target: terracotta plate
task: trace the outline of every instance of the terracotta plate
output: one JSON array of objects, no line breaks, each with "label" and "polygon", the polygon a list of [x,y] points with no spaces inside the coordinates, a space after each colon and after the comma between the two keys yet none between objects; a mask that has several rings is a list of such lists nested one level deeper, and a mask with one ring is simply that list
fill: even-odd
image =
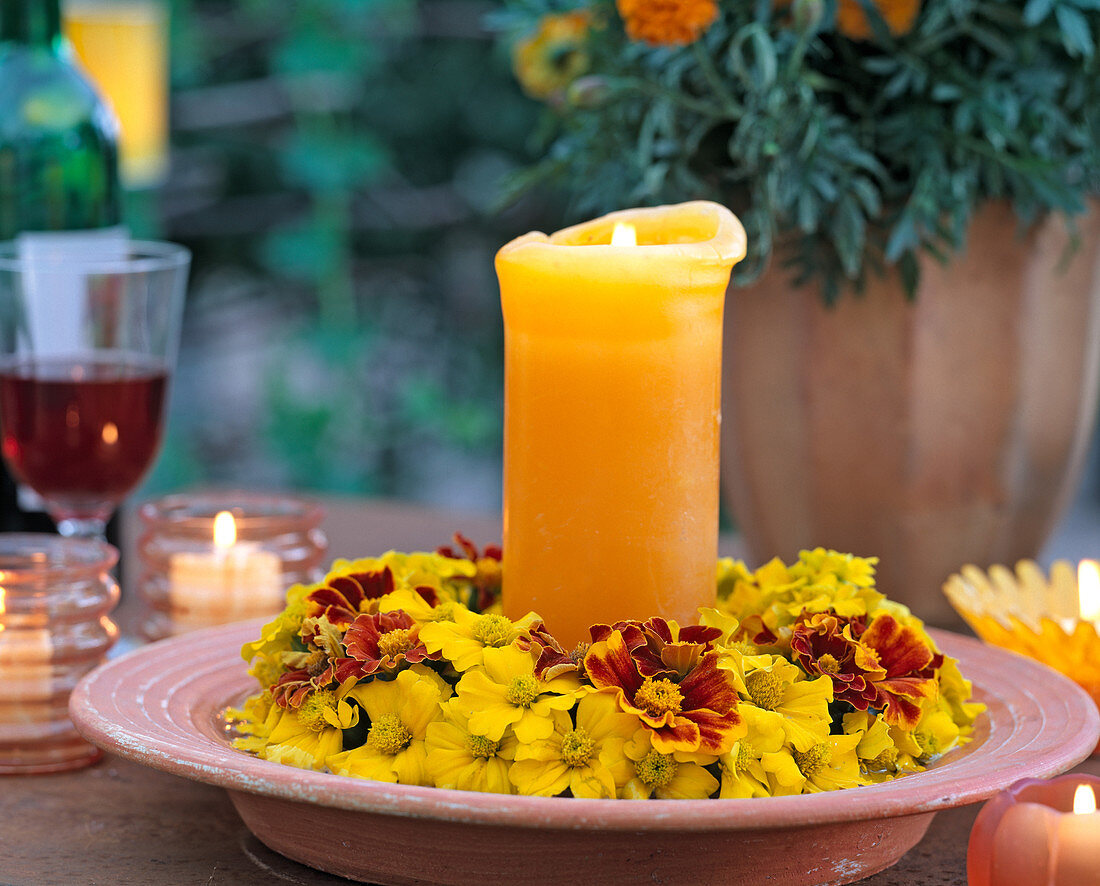
[{"label": "terracotta plate", "polygon": [[745,800],[623,801],[519,797],[383,784],[300,770],[254,758],[230,747],[219,715],[226,706],[239,703],[254,687],[238,654],[241,645],[259,635],[260,621],[191,633],[134,651],[91,672],[74,691],[69,709],[82,735],[109,752],[177,775],[227,788],[239,813],[258,838],[275,851],[316,868],[361,881],[388,884],[554,884],[565,883],[836,884],[852,882],[890,866],[922,838],[936,810],[978,802],[1025,776],[1042,777],[1066,771],[1089,755],[1100,736],[1100,715],[1091,699],[1072,682],[1028,659],[952,633],[932,632],[941,649],[956,658],[989,710],[978,722],[974,741],[927,771],[886,784],[816,795]]}]

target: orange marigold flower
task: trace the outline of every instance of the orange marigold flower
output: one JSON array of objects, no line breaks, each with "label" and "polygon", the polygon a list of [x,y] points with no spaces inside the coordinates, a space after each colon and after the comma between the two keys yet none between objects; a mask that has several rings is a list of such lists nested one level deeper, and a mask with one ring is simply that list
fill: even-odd
[{"label": "orange marigold flower", "polygon": [[[873,0],[873,4],[886,23],[891,34],[898,36],[908,33],[912,28],[920,9],[920,0]],[[837,31],[854,40],[869,40],[874,34],[860,0],[839,0],[837,12]]]},{"label": "orange marigold flower", "polygon": [[679,46],[694,43],[718,17],[718,6],[714,0],[616,0],[616,6],[623,20],[627,34],[632,40],[641,41],[653,46]]},{"label": "orange marigold flower", "polygon": [[527,94],[536,99],[548,99],[560,94],[578,77],[587,71],[590,61],[585,45],[592,23],[590,12],[578,10],[570,13],[545,15],[541,18],[535,32],[527,38],[518,42],[513,51],[513,67],[520,85]]},{"label": "orange marigold flower", "polygon": [[[598,690],[617,690],[619,706],[624,712],[634,714],[650,733],[653,747],[660,753],[668,754],[680,751],[693,753],[720,754],[729,750],[746,729],[737,709],[738,697],[734,673],[718,668],[719,653],[714,651],[703,654],[689,671],[682,675],[670,669],[647,675],[652,658],[644,643],[636,645],[639,634],[612,629],[604,638],[593,642],[584,660],[587,677]],[[627,633],[632,635],[628,644]]]}]

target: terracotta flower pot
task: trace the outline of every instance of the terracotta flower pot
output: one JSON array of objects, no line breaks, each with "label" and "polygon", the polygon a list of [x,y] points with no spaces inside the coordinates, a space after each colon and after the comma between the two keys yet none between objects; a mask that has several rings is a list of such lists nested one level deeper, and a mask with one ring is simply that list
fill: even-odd
[{"label": "terracotta flower pot", "polygon": [[963,563],[1009,563],[1036,555],[1070,501],[1078,483],[1096,413],[1100,351],[1100,211],[1080,223],[1081,247],[1065,262],[1067,231],[1053,218],[1023,238],[1010,208],[994,203],[976,215],[965,250],[947,266],[926,261],[917,300],[907,302],[896,279],[873,279],[863,297],[845,295],[833,309],[824,306],[816,289],[792,287],[784,273],[775,269],[754,286],[730,291],[726,307],[722,450],[724,491],[745,538],[752,565],[819,545],[879,558],[879,588],[929,620],[949,621],[953,618],[941,592],[942,582]]}]

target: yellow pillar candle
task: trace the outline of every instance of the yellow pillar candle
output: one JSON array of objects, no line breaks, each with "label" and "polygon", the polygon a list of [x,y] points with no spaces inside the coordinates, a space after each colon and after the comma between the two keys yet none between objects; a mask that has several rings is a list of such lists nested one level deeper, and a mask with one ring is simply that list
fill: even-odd
[{"label": "yellow pillar candle", "polygon": [[[716,203],[696,202],[620,212],[552,234],[530,233],[502,247],[496,258],[505,328],[504,609],[514,619],[533,609],[566,647],[588,638],[588,625],[657,615],[694,623],[698,607],[714,603],[717,548],[721,338],[724,297],[732,266],[745,255],[745,233],[737,218]],[[611,244],[616,224],[636,238],[636,245]]]}]

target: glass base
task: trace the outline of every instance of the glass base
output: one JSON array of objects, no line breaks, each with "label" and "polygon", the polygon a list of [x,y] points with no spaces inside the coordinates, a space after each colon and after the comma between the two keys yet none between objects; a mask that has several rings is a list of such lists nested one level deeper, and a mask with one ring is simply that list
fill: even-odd
[{"label": "glass base", "polygon": [[0,741],[0,775],[29,775],[57,773],[78,769],[92,764],[103,758],[103,751],[74,734],[67,739],[52,741],[48,743],[22,744]]}]

